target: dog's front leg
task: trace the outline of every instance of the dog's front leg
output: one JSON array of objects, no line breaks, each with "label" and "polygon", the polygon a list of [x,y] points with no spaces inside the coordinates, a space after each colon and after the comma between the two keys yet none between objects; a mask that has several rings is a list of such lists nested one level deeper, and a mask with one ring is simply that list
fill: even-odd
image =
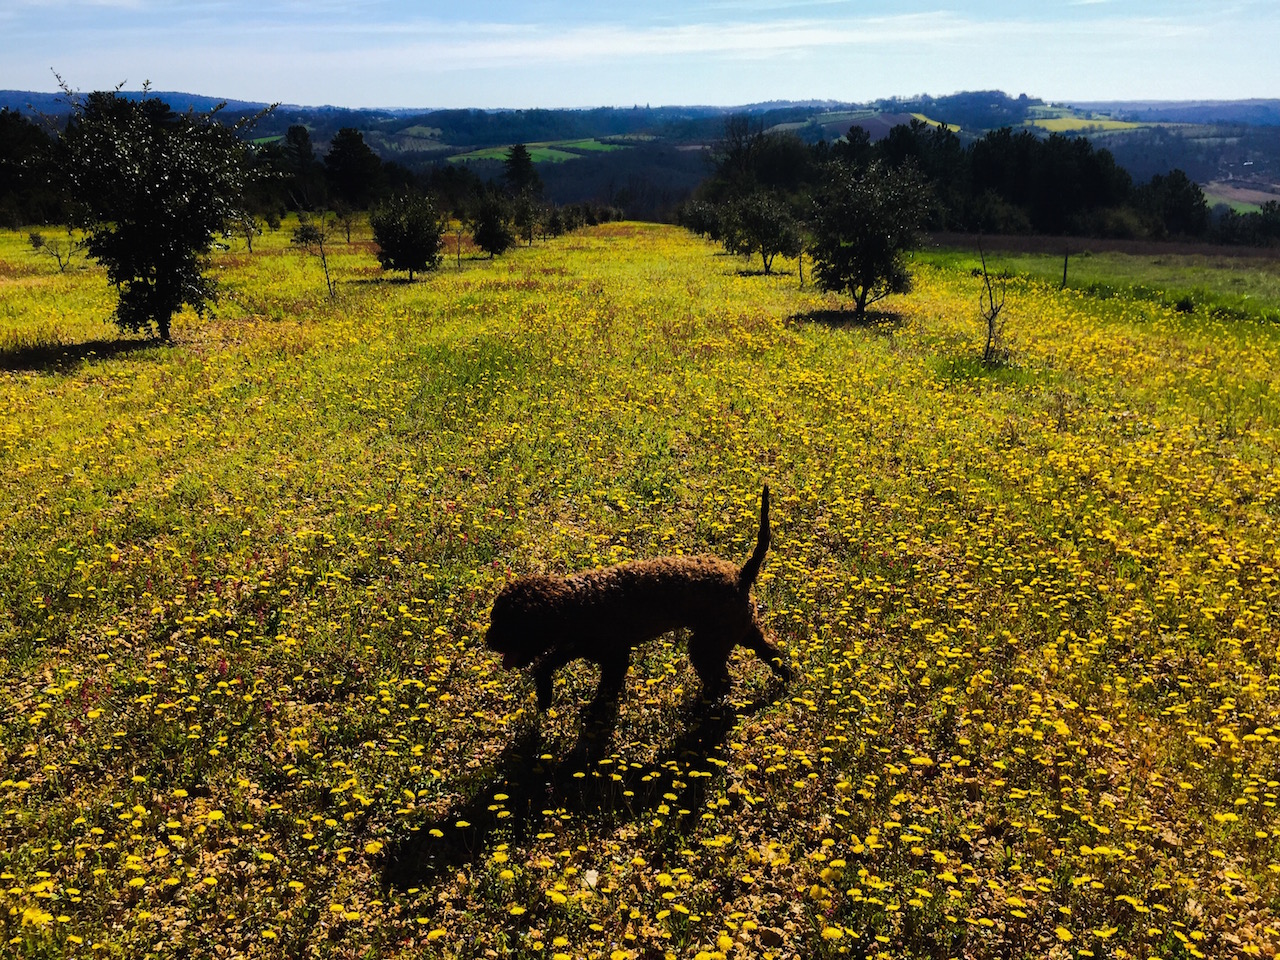
[{"label": "dog's front leg", "polygon": [[553,688],[553,677],[555,670],[567,663],[574,657],[572,653],[557,646],[544,654],[533,667],[537,700],[537,708],[540,712],[544,712],[550,708],[552,702]]},{"label": "dog's front leg", "polygon": [[535,673],[537,708],[539,712],[544,712],[550,708],[552,701],[553,669],[543,664]]}]

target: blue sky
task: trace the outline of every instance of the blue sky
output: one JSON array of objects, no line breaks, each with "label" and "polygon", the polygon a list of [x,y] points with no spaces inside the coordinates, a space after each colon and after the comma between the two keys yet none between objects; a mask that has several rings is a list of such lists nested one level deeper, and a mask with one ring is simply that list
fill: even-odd
[{"label": "blue sky", "polygon": [[774,99],[867,100],[886,96],[996,88],[1051,99],[1227,99],[1280,96],[1280,4],[1275,0],[1228,2],[1169,0],[1057,0],[1046,2],[763,0],[704,2],[649,0],[622,4],[576,0],[507,0],[442,3],[389,0],[0,0],[0,89],[52,90],[54,68],[76,90],[139,85],[241,99],[352,106],[491,107],[568,107],[645,104],[739,104]]}]

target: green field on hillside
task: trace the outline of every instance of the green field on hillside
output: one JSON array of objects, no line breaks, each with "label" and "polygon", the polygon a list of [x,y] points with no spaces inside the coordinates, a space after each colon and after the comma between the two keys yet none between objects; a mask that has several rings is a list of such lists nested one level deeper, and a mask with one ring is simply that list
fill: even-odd
[{"label": "green field on hillside", "polygon": [[1115,120],[1111,118],[1087,113],[1068,107],[1041,105],[1030,108],[1026,124],[1053,133],[1111,132],[1139,129],[1145,124]]},{"label": "green field on hillside", "polygon": [[1105,118],[1093,118],[1073,116],[1028,120],[1029,125],[1043,129],[1051,133],[1072,133],[1098,131],[1112,132],[1137,129],[1143,126],[1142,124]]},{"label": "green field on hillside", "polygon": [[[691,958],[1273,956],[1280,939],[1280,472],[1280,326],[1016,277],[1007,287],[1008,362],[980,364],[979,282],[963,259],[915,262],[915,289],[858,325],[841,299],[799,286],[795,262],[766,278],[675,227],[626,223],[584,230],[492,260],[468,257],[412,284],[384,277],[366,233],[331,250],[339,295],[329,300],[317,261],[288,249],[289,226],[213,257],[224,298],[213,318],[177,317],[172,346],[115,335],[105,275],[79,263],[64,275],[14,231],[0,237],[0,933],[7,956]],[[727,701],[703,704],[679,633],[640,650],[614,721],[583,725],[596,671],[580,663],[560,673],[552,712],[536,717],[531,683],[483,646],[492,597],[509,579],[675,553],[749,554],[762,483],[773,491],[773,542],[753,596],[797,676],[784,688],[753,655],[734,656]]]},{"label": "green field on hillside", "polygon": [[[593,139],[579,140],[553,141],[526,144],[530,154],[535,163],[557,163],[578,158],[583,153],[595,153],[626,149],[624,145],[608,143]],[[504,160],[511,146],[503,146],[481,149],[450,157],[450,161],[489,160]]]},{"label": "green field on hillside", "polygon": [[626,145],[617,143],[605,142],[595,139],[580,139],[580,140],[560,142],[556,146],[569,150],[574,150],[588,152],[609,152],[626,149]]}]

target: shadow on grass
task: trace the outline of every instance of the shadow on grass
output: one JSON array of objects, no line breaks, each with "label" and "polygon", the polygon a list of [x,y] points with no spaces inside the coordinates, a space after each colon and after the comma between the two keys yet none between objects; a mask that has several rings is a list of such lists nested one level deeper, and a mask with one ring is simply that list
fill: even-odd
[{"label": "shadow on grass", "polygon": [[997,383],[1015,385],[1028,383],[1038,379],[1034,373],[1019,365],[1012,358],[1004,357],[985,362],[980,353],[976,351],[973,355],[944,357],[936,359],[935,368],[943,380],[981,380]]},{"label": "shadow on grass", "polygon": [[108,359],[164,345],[165,341],[155,338],[141,339],[97,339],[79,343],[68,343],[45,342],[5,348],[0,348],[0,370],[11,372],[46,372],[51,370],[70,368],[89,361]]},{"label": "shadow on grass", "polygon": [[429,275],[424,273],[416,273],[412,281],[406,276],[379,276],[344,278],[341,282],[345,285],[357,286],[361,285],[394,286],[417,284],[423,281]]},{"label": "shadow on grass", "polygon": [[900,328],[905,321],[899,314],[888,311],[868,310],[860,317],[852,310],[831,309],[833,310],[815,310],[793,315],[788,319],[795,323],[811,323],[840,328],[864,328],[884,332],[891,332]]},{"label": "shadow on grass", "polygon": [[702,771],[701,764],[720,749],[738,722],[774,701],[764,695],[737,711],[731,705],[696,703],[686,710],[685,728],[678,738],[642,769],[623,764],[601,767],[599,761],[609,755],[616,722],[616,709],[598,712],[584,723],[577,742],[568,755],[559,760],[545,753],[537,727],[523,729],[497,759],[492,775],[467,798],[391,846],[383,867],[383,885],[401,890],[428,884],[435,876],[487,857],[500,830],[503,841],[522,841],[562,815],[585,816],[617,824],[650,815],[665,802],[672,811],[668,825],[680,835],[686,835],[703,811],[709,785],[719,777]]}]

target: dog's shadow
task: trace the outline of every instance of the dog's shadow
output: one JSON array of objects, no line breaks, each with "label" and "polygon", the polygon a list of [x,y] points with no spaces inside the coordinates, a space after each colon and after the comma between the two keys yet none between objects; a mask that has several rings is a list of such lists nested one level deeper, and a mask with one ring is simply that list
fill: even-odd
[{"label": "dog's shadow", "polygon": [[599,762],[608,755],[617,718],[616,708],[589,712],[574,747],[561,760],[547,755],[536,725],[522,730],[498,758],[493,774],[467,798],[389,847],[383,870],[383,885],[403,890],[428,884],[438,875],[484,858],[497,838],[518,843],[562,817],[590,817],[617,825],[654,812],[661,804],[669,805],[668,823],[682,836],[702,812],[708,788],[718,778],[705,771],[703,762],[717,752],[739,721],[775,701],[764,694],[738,710],[726,703],[698,703],[687,708],[685,729],[657,758],[644,766],[620,763],[603,766]]}]

